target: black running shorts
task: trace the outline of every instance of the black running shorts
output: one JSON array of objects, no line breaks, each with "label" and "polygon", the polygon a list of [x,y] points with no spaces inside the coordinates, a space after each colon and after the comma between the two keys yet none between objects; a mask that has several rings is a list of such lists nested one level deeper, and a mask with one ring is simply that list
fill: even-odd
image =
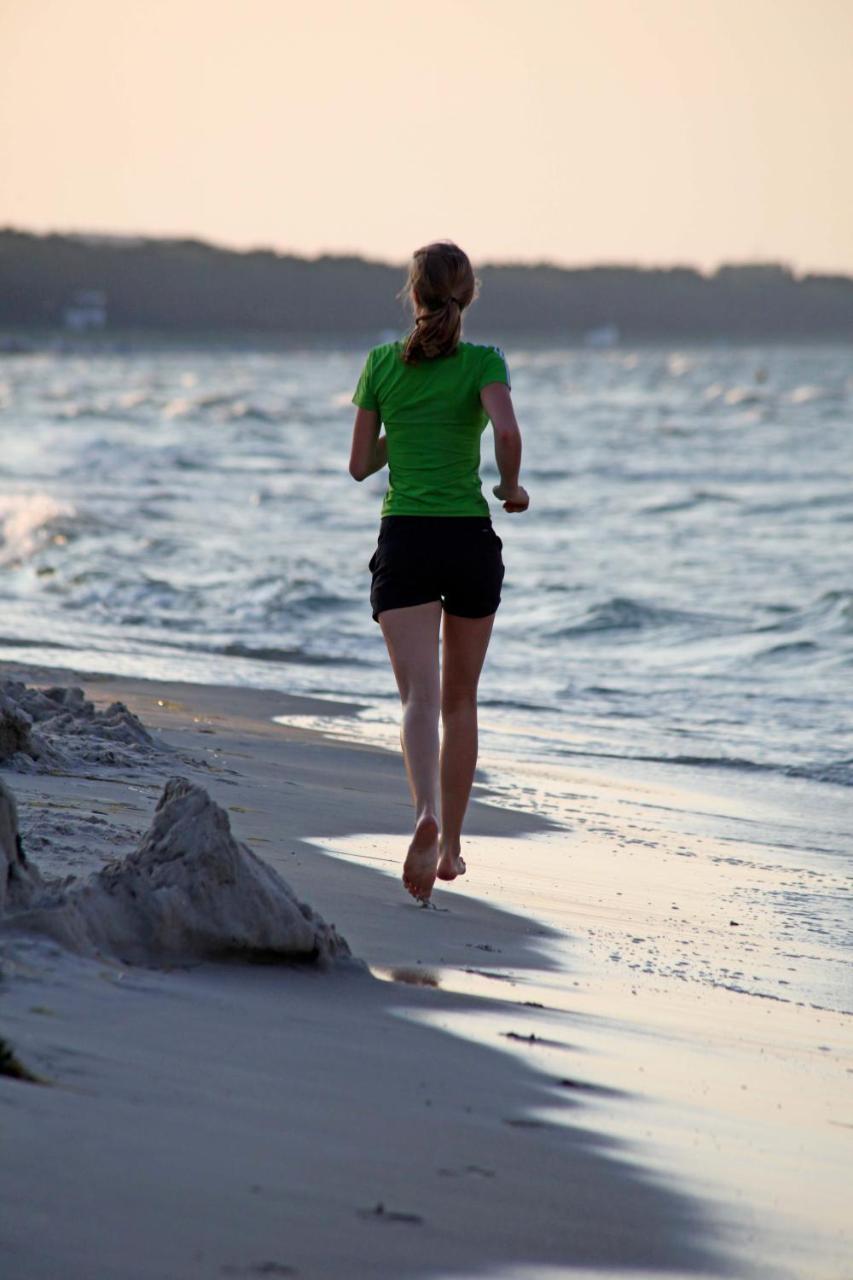
[{"label": "black running shorts", "polygon": [[368,566],[372,574],[370,597],[374,621],[385,610],[411,606],[440,600],[446,613],[471,618],[485,617],[497,612],[504,573],[501,538],[494,532],[490,516],[447,516],[389,515],[381,519],[377,546]]}]

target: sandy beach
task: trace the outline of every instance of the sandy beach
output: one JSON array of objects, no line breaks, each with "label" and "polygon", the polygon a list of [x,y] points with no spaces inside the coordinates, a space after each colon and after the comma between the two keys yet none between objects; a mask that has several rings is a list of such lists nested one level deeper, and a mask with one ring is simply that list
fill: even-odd
[{"label": "sandy beach", "polygon": [[[32,669],[8,663],[0,676],[33,687],[78,685],[99,712],[119,700],[146,728],[152,741],[87,739],[83,720],[50,721],[52,754],[32,763],[13,755],[0,774],[17,801],[23,849],[46,880],[90,876],[132,853],[150,826],[166,780],[179,776],[203,788],[227,816],[234,837],[278,874],[349,947],[327,956],[165,959],[129,964],[119,954],[74,952],[7,911],[3,933],[0,1035],[33,1080],[0,1076],[4,1154],[0,1251],[7,1280],[180,1280],[214,1276],[403,1277],[718,1276],[843,1280],[853,1274],[849,1212],[851,1038],[847,984],[816,947],[795,957],[785,952],[785,916],[769,918],[749,895],[761,861],[746,862],[732,826],[751,819],[736,791],[677,789],[638,769],[576,770],[571,823],[513,807],[481,787],[469,813],[466,878],[434,893],[434,910],[417,907],[398,882],[410,812],[402,765],[395,753],[302,727],[307,716],[346,716],[352,707],[282,693]],[[826,1001],[802,998],[798,987],[812,977],[826,988]],[[841,873],[826,867],[827,903],[840,893]]]}]

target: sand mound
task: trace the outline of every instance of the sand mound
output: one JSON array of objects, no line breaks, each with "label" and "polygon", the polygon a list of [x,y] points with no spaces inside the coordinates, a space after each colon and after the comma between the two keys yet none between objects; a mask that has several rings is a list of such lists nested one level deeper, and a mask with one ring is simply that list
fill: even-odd
[{"label": "sand mound", "polygon": [[52,687],[41,690],[13,680],[0,681],[0,762],[20,771],[33,772],[46,769],[69,768],[80,762],[114,765],[127,765],[167,749],[151,736],[137,717],[120,701],[98,712],[79,687]]},{"label": "sand mound", "polygon": [[14,802],[8,790],[0,785],[0,906],[6,928],[46,934],[70,950],[88,956],[109,955],[131,964],[156,965],[239,955],[249,959],[325,961],[351,954],[345,941],[306,905],[299,902],[282,876],[232,836],[228,816],[202,788],[182,778],[172,778],[164,787],[151,825],[134,852],[87,877],[45,881],[25,857],[18,841]]},{"label": "sand mound", "polygon": [[32,740],[32,721],[30,717],[16,701],[5,693],[5,684],[0,686],[0,763],[12,760],[18,753],[29,757],[38,749]]},{"label": "sand mound", "polygon": [[0,919],[10,909],[27,905],[33,896],[43,885],[42,879],[35,867],[28,863],[20,839],[16,803],[12,794],[0,779]]}]

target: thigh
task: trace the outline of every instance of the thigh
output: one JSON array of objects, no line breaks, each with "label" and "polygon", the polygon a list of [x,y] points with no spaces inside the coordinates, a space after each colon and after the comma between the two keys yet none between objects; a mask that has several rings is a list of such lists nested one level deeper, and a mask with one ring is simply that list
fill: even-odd
[{"label": "thigh", "polygon": [[380,613],[379,620],[402,701],[417,698],[438,704],[440,684],[439,677],[439,654],[438,643],[442,609],[440,599],[419,605],[388,609]]},{"label": "thigh", "polygon": [[476,694],[479,679],[485,659],[496,614],[477,618],[460,617],[445,612],[442,625],[442,650],[441,695],[443,706],[448,707],[462,701],[470,701]]}]

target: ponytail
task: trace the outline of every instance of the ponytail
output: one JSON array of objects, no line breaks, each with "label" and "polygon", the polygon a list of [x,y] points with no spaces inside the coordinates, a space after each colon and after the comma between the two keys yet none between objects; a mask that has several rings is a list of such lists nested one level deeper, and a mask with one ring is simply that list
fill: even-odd
[{"label": "ponytail", "polygon": [[438,310],[428,312],[417,318],[414,329],[408,335],[403,353],[403,360],[407,363],[416,363],[449,354],[456,348],[461,336],[461,306],[449,298]]},{"label": "ponytail", "polygon": [[415,315],[414,326],[407,336],[402,354],[404,363],[414,364],[452,354],[460,341],[462,330],[462,311],[476,298],[478,284],[466,254],[451,241],[434,242],[415,251],[405,284],[399,295],[408,300]]}]

